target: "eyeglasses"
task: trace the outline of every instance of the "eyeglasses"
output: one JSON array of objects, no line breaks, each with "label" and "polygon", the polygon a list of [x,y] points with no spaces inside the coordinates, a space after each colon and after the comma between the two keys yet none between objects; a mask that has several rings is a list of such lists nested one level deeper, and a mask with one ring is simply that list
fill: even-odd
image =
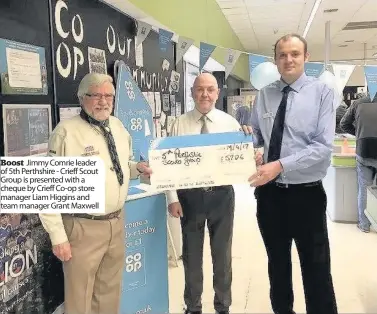
[{"label": "eyeglasses", "polygon": [[99,94],[101,93],[89,94],[88,93],[86,94],[85,95],[99,101],[100,99],[101,101],[102,97],[106,97],[104,98],[108,101],[112,101],[114,99],[114,95],[112,94]]}]

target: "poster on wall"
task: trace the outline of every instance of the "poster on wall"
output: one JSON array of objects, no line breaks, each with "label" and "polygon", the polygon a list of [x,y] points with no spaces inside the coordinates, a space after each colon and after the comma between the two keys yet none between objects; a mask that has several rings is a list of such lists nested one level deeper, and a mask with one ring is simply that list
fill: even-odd
[{"label": "poster on wall", "polygon": [[100,49],[89,47],[88,48],[88,54],[89,68],[89,72],[92,73],[107,74],[107,69],[106,56],[105,51]]},{"label": "poster on wall", "polygon": [[74,117],[75,116],[80,114],[81,110],[81,106],[75,105],[76,106],[64,107],[59,107],[59,112],[60,122]]},{"label": "poster on wall", "polygon": [[10,104],[3,104],[3,109],[4,149],[4,156],[13,156],[18,157],[43,155],[47,153],[48,149],[48,141],[52,130],[51,113],[51,109],[50,105],[44,105],[24,104],[20,105]]},{"label": "poster on wall", "polygon": [[243,96],[228,96],[227,99],[228,107],[226,112],[236,118],[237,117],[237,113],[241,111],[245,112],[250,112],[253,103],[255,99],[256,95],[247,95]]},{"label": "poster on wall", "polygon": [[181,74],[173,70],[171,72],[170,82],[169,89],[170,94],[171,93],[178,93],[179,91],[180,75]]},{"label": "poster on wall", "polygon": [[41,224],[37,214],[0,214],[0,313],[15,313],[19,314],[24,313],[54,313],[57,307],[63,302],[64,290],[63,275],[61,271],[61,264],[52,254],[50,242],[48,235]]},{"label": "poster on wall", "polygon": [[41,95],[47,95],[48,91],[45,52],[44,48],[0,38],[0,65],[1,87],[2,94],[18,94]]}]

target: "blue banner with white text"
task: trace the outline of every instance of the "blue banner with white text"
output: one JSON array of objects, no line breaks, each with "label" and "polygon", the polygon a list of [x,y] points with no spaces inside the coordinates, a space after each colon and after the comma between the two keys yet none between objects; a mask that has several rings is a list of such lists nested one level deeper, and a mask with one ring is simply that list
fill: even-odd
[{"label": "blue banner with white text", "polygon": [[251,75],[256,66],[269,60],[268,59],[268,58],[264,56],[255,55],[251,54],[249,54],[249,62],[250,78],[251,76]]},{"label": "blue banner with white text", "polygon": [[166,52],[171,42],[172,36],[173,38],[173,33],[166,30],[160,28],[159,31],[159,42],[160,50],[164,52]]},{"label": "blue banner with white text", "polygon": [[324,64],[322,63],[316,63],[306,62],[304,68],[305,66],[305,74],[308,76],[314,77],[318,78],[322,73],[324,68]]},{"label": "blue banner with white text", "polygon": [[201,71],[213,52],[215,50],[216,46],[206,43],[202,42],[200,44],[200,64],[199,71]]},{"label": "blue banner with white text", "polygon": [[[153,121],[151,108],[133,78],[127,66],[121,62],[118,68],[118,72],[114,115],[120,120],[131,135],[134,161],[146,161],[150,144],[153,139]],[[132,181],[130,185],[137,183]]]},{"label": "blue banner with white text", "polygon": [[373,100],[377,93],[377,66],[365,66],[364,69],[366,79],[368,87],[368,89],[371,101],[373,101]]},{"label": "blue banner with white text", "polygon": [[158,194],[128,201],[125,206],[125,215],[126,219],[125,228],[125,239],[126,253],[123,277],[121,307],[120,313],[124,314],[145,313],[158,313],[160,314],[169,313],[168,269],[167,234],[166,202],[165,193]]}]

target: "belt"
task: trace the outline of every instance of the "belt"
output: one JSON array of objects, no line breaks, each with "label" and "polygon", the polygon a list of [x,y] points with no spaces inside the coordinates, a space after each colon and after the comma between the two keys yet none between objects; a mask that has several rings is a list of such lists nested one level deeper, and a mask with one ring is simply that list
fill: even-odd
[{"label": "belt", "polygon": [[121,213],[121,209],[118,210],[109,214],[103,215],[92,215],[83,213],[65,214],[63,214],[69,216],[73,217],[82,218],[93,220],[107,220],[111,219],[118,218],[120,213]]},{"label": "belt", "polygon": [[276,182],[272,182],[271,184],[275,185],[280,188],[297,188],[308,187],[312,187],[317,186],[322,184],[322,180],[317,181],[311,182],[299,184],[288,184]]},{"label": "belt", "polygon": [[224,189],[232,187],[229,185],[225,185],[227,186],[218,186],[206,187],[202,187],[201,190],[205,191],[203,192],[208,192],[220,190],[224,190]]}]

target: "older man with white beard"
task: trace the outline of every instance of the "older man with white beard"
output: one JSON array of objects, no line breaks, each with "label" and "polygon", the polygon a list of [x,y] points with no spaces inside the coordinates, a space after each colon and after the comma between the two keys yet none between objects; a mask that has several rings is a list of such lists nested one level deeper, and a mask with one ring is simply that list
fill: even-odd
[{"label": "older man with white beard", "polygon": [[82,80],[79,86],[77,95],[82,107],[81,114],[59,123],[53,132],[49,141],[49,155],[56,156],[78,157],[83,156],[98,156],[104,161],[106,186],[105,191],[105,214],[40,214],[40,218],[44,227],[49,234],[52,244],[54,254],[63,262],[65,293],[65,314],[115,314],[119,313],[121,286],[125,252],[124,237],[124,216],[123,207],[126,200],[130,178],[137,178],[140,173],[148,175],[152,172],[145,163],[130,162],[132,154],[132,139],[120,120],[115,117],[111,116],[114,101],[115,91],[112,78],[107,75],[91,73],[86,75]]}]

